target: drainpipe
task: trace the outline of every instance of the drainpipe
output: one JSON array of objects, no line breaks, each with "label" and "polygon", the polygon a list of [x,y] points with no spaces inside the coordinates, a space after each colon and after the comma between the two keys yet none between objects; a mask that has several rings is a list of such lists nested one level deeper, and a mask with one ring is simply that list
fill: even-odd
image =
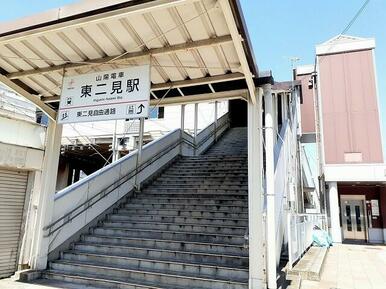
[{"label": "drainpipe", "polygon": [[276,289],[277,285],[276,281],[277,277],[276,270],[276,233],[275,210],[275,187],[274,154],[274,140],[273,115],[273,99],[271,87],[271,84],[265,84],[263,88],[265,104],[265,127],[266,161],[266,185],[267,207],[267,225],[266,229],[267,235],[267,278],[268,288],[272,289]]}]

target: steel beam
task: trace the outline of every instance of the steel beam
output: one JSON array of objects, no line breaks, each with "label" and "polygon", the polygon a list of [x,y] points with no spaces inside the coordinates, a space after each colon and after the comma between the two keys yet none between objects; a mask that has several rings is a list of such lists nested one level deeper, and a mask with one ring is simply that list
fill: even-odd
[{"label": "steel beam", "polygon": [[[192,87],[192,86],[208,84],[213,83],[218,83],[235,80],[244,79],[244,75],[241,73],[232,73],[223,75],[216,76],[206,77],[188,80],[179,81],[157,84],[153,84],[151,87],[151,92],[160,90],[169,89],[170,87],[175,88]],[[42,97],[41,100],[46,103],[60,102],[60,96],[51,96],[49,97]]]},{"label": "steel beam", "polygon": [[247,84],[251,100],[254,103],[256,103],[256,90],[253,79],[253,76],[250,70],[248,63],[243,46],[242,42],[243,40],[241,35],[239,34],[237,26],[228,0],[219,0],[220,5],[228,26],[229,31],[230,31],[233,43],[241,65],[241,68],[245,77]]},{"label": "steel beam", "polygon": [[28,92],[24,89],[19,86],[5,76],[1,74],[0,75],[0,82],[28,100],[34,104],[41,110],[52,120],[53,120],[55,123],[57,114],[55,110],[50,107],[36,96],[33,95]]},{"label": "steel beam", "polygon": [[[152,56],[162,55],[186,51],[203,47],[215,46],[233,41],[231,35],[226,35],[208,39],[174,45],[167,47],[158,48],[150,49],[146,51],[134,52],[125,54],[121,57],[117,58],[119,56],[113,56],[105,57],[80,63],[64,63],[64,64],[29,70],[22,71],[18,72],[10,73],[6,76],[10,79],[16,79],[33,75],[61,71],[64,69],[67,70],[72,70],[82,67],[101,65],[105,63],[114,64],[119,64],[119,62]],[[123,64],[127,66],[129,64],[125,63]]]},{"label": "steel beam", "polygon": [[236,90],[221,92],[192,95],[180,97],[176,97],[164,98],[161,102],[155,99],[150,101],[150,106],[156,106],[154,105],[164,106],[173,105],[188,104],[193,103],[208,102],[233,99],[242,99],[247,100],[248,89],[239,89],[241,90]]}]

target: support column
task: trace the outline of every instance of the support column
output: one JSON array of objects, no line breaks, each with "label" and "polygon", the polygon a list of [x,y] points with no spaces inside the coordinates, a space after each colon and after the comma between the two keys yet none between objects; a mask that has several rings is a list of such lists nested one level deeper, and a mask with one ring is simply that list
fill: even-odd
[{"label": "support column", "polygon": [[277,261],[276,242],[276,232],[275,209],[275,186],[274,155],[274,137],[275,139],[273,123],[273,98],[271,88],[271,84],[267,84],[263,86],[265,106],[265,138],[266,160],[266,185],[267,207],[266,231],[267,233],[267,278],[268,288],[273,289],[277,289],[277,285],[276,278],[277,280],[276,265]]},{"label": "support column", "polygon": [[139,140],[137,153],[136,166],[136,172],[135,181],[136,189],[139,190],[140,190],[140,182],[138,179],[138,169],[140,166],[142,162],[142,151],[143,143],[144,125],[144,117],[140,118],[139,133]]},{"label": "support column", "polygon": [[181,142],[179,148],[180,146],[180,155],[183,155],[183,143],[182,143],[185,127],[185,104],[182,104],[181,107],[181,111],[180,128],[180,138]]},{"label": "support column", "polygon": [[114,130],[112,144],[112,162],[114,162],[118,160],[118,153],[119,155],[117,140],[117,135],[116,137],[117,129],[117,120],[115,120]]},{"label": "support column", "polygon": [[[195,146],[197,145],[197,141],[198,127],[198,103],[195,103],[194,112],[194,142]],[[194,150],[194,155],[196,155],[196,146]]]},{"label": "support column", "polygon": [[214,136],[215,140],[216,143],[217,141],[217,136],[218,120],[218,102],[216,101],[215,100],[214,107],[215,105],[214,110],[214,120],[215,132]]},{"label": "support column", "polygon": [[185,104],[182,104],[181,107],[181,120],[180,125],[181,131],[184,131],[185,127]]},{"label": "support column", "polygon": [[328,183],[329,191],[329,197],[330,219],[331,223],[330,232],[331,236],[334,243],[341,243],[342,241],[342,237],[340,224],[339,213],[339,200],[338,193],[337,182],[330,182]]},{"label": "support column", "polygon": [[261,127],[262,123],[261,100],[261,94],[259,94],[256,104],[249,100],[248,103],[248,196],[249,226],[248,230],[249,250],[249,289],[259,289],[266,288],[265,280],[264,245],[263,211],[263,197],[262,174],[263,170],[262,147],[262,132]]},{"label": "support column", "polygon": [[55,121],[49,120],[49,123],[46,134],[46,146],[44,156],[41,180],[41,190],[39,196],[38,208],[35,229],[36,234],[33,243],[34,251],[35,253],[32,257],[31,265],[32,269],[38,270],[45,269],[47,265],[47,261],[49,246],[49,237],[46,237],[43,228],[52,222],[54,207],[54,200],[59,160],[61,142],[62,132],[62,125],[57,124]]}]

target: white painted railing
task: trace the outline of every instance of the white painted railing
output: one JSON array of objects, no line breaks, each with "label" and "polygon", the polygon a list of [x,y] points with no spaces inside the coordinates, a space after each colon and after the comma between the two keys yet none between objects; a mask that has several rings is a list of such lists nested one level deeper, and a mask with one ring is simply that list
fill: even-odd
[{"label": "white painted railing", "polygon": [[88,226],[90,223],[124,197],[134,191],[135,186],[135,182],[141,183],[149,179],[180,155],[188,156],[197,155],[207,150],[215,141],[216,136],[221,136],[229,126],[229,120],[228,113],[217,120],[217,127],[213,124],[209,126],[200,132],[195,139],[190,135],[178,129],[171,132],[159,139],[148,144],[143,147],[141,164],[137,167],[137,150],[115,162],[101,169],[72,185],[58,192],[55,197],[54,204],[54,212],[51,224],[44,228],[45,232],[45,237],[49,239],[49,252],[53,251],[82,229]]},{"label": "white painted railing", "polygon": [[296,114],[292,116],[292,120],[288,119],[285,122],[282,127],[276,144],[274,148],[275,160],[275,213],[276,235],[276,248],[277,264],[279,264],[282,246],[286,233],[287,226],[286,225],[287,221],[286,219],[287,201],[291,192],[294,188],[295,182],[294,173],[296,170],[297,131],[296,127],[297,121]]},{"label": "white painted railing", "polygon": [[301,258],[308,248],[312,245],[313,239],[312,240],[313,229],[316,225],[320,228],[325,228],[325,215],[321,214],[301,214],[287,213],[287,226],[288,238],[289,242],[288,245],[289,269],[291,269],[294,263]]}]

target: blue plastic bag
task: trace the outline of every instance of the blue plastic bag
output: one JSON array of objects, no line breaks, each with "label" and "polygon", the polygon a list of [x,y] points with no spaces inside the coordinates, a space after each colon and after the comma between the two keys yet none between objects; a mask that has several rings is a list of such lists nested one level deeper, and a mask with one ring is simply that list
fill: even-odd
[{"label": "blue plastic bag", "polygon": [[328,247],[332,246],[332,239],[330,235],[325,230],[321,230],[319,227],[315,226],[313,229],[312,240],[313,238],[313,245],[319,247]]}]

